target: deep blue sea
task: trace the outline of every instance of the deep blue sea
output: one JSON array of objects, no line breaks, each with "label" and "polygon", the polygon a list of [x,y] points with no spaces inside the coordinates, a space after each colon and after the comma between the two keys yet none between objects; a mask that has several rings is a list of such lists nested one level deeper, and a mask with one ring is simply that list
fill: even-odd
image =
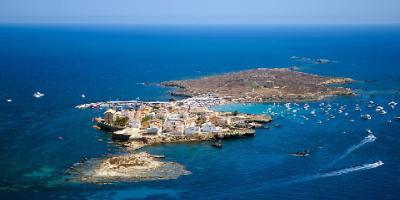
[{"label": "deep blue sea", "polygon": [[[388,104],[391,100],[400,103],[400,26],[176,26],[90,26],[0,25],[0,199],[253,199],[400,199],[400,122],[392,118],[400,115],[400,104],[392,109]],[[238,110],[243,112],[273,114],[274,120],[269,129],[258,129],[254,138],[224,141],[223,149],[212,148],[208,142],[185,144],[173,144],[144,148],[148,152],[166,155],[167,160],[183,164],[193,174],[173,180],[107,184],[103,185],[68,183],[64,170],[85,157],[96,158],[108,155],[122,154],[124,150],[112,143],[109,136],[92,128],[91,117],[101,114],[102,110],[79,110],[74,108],[76,104],[109,100],[168,100],[168,89],[154,86],[143,86],[143,82],[155,83],[167,80],[191,78],[259,67],[288,67],[296,65],[300,71],[324,75],[349,77],[355,79],[356,83],[346,86],[354,89],[358,95],[353,97],[337,97],[311,103],[308,110],[303,109],[304,103],[292,104],[289,110],[282,104],[227,105],[214,108],[220,110]],[[290,59],[291,55],[309,58],[327,58],[333,61],[328,64],[317,64]],[[383,107],[388,114],[382,115],[367,106],[370,100]],[[296,157],[289,154],[310,148],[310,157]],[[376,137],[376,141],[365,139],[367,127]],[[31,97],[36,90],[46,95],[39,99]],[[361,114],[371,114],[372,120],[360,120]],[[378,167],[372,164],[381,161],[385,164]],[[355,104],[359,104],[361,111],[354,111]],[[316,116],[310,115],[311,110],[316,110]],[[273,127],[278,122],[281,128]]]}]

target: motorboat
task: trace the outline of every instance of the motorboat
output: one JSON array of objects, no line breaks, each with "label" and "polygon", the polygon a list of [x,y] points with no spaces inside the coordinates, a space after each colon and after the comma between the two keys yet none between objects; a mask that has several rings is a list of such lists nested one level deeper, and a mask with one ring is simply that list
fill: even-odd
[{"label": "motorboat", "polygon": [[384,164],[382,161],[379,161],[373,164],[377,165],[375,166],[380,166]]},{"label": "motorboat", "polygon": [[386,114],[388,113],[384,110],[380,110],[378,113],[382,115]]},{"label": "motorboat", "polygon": [[374,133],[369,129],[364,130],[367,132],[365,133],[372,134]]},{"label": "motorboat", "polygon": [[372,119],[371,115],[367,114],[363,115],[361,115],[361,119],[370,120]]},{"label": "motorboat", "polygon": [[369,134],[369,135],[364,138],[368,140],[374,141],[376,138],[373,134]]},{"label": "motorboat", "polygon": [[210,146],[217,148],[222,148],[223,146],[221,142],[222,141],[219,141],[214,143]]},{"label": "motorboat", "polygon": [[291,154],[293,156],[304,157],[309,156],[310,150],[306,149],[303,151],[296,152]]},{"label": "motorboat", "polygon": [[393,107],[397,105],[397,102],[392,101],[388,103],[388,105]]},{"label": "motorboat", "polygon": [[377,106],[376,108],[376,112],[377,111],[385,109],[381,106]]},{"label": "motorboat", "polygon": [[33,95],[33,97],[38,98],[40,98],[44,96],[44,94],[39,92],[35,92]]}]

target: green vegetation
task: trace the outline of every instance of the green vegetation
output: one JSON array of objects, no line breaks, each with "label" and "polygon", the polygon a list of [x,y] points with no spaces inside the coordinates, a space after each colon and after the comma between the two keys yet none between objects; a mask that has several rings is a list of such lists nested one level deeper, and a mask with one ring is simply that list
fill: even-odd
[{"label": "green vegetation", "polygon": [[146,116],[142,118],[141,123],[142,127],[145,128],[149,127],[151,118],[150,116]]},{"label": "green vegetation", "polygon": [[143,123],[147,122],[151,120],[151,117],[150,116],[146,116],[142,118],[141,122]]},{"label": "green vegetation", "polygon": [[123,127],[126,126],[129,120],[129,118],[127,117],[117,117],[114,123],[115,125]]}]

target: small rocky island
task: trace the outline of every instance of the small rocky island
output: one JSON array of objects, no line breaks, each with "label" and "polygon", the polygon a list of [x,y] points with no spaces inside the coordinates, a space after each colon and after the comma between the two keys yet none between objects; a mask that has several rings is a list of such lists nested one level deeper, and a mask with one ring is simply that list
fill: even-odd
[{"label": "small rocky island", "polygon": [[349,78],[343,78],[327,77],[295,71],[288,68],[259,68],[250,70],[236,72],[190,80],[167,81],[160,84],[163,86],[179,88],[170,93],[173,95],[178,96],[193,97],[202,95],[213,94],[230,101],[239,102],[261,102],[304,101],[310,101],[319,100],[329,96],[340,95],[355,95],[350,89],[341,87],[334,87],[328,86],[334,84],[344,84],[354,82]]},{"label": "small rocky island", "polygon": [[76,178],[76,181],[92,183],[104,183],[118,181],[137,181],[154,180],[175,179],[182,175],[186,175],[191,174],[182,165],[172,162],[168,162],[160,161],[158,157],[145,152],[141,152],[120,156],[115,156],[92,163],[87,170],[85,165],[72,168],[71,172],[79,172],[79,174]]},{"label": "small rocky island", "polygon": [[328,96],[339,95],[354,95],[350,89],[339,87],[332,87],[327,85],[350,83],[353,79],[325,77],[298,72],[287,69],[271,69],[259,68],[257,69],[201,78],[193,80],[171,81],[160,83],[164,86],[179,87],[172,94],[189,97],[181,100],[171,100],[166,102],[116,101],[100,102],[80,105],[75,107],[82,109],[87,108],[98,108],[106,110],[102,116],[94,118],[95,123],[94,127],[107,132],[111,134],[111,138],[130,152],[126,155],[109,157],[100,160],[94,159],[88,160],[70,168],[69,173],[77,175],[73,179],[77,181],[99,183],[103,182],[155,180],[170,179],[189,174],[182,165],[171,162],[164,162],[160,160],[161,156],[155,156],[144,152],[138,153],[139,149],[146,146],[168,143],[211,141],[213,147],[222,148],[222,144],[216,141],[235,138],[250,137],[255,135],[254,128],[262,128],[273,119],[267,115],[258,115],[235,112],[219,112],[211,110],[212,106],[235,102],[259,102],[306,101],[317,100]]}]

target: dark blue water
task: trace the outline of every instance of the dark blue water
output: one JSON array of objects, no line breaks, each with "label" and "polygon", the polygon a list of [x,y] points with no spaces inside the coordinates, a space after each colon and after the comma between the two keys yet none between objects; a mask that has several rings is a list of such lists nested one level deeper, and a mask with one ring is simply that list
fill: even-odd
[{"label": "dark blue water", "polygon": [[[392,100],[400,102],[400,26],[318,26],[220,27],[194,26],[172,27],[63,26],[11,26],[2,25],[0,32],[0,199],[9,199],[182,199],[400,199],[400,138],[400,122],[394,120],[391,124],[386,121],[400,115],[400,105],[392,110],[387,104]],[[145,100],[165,100],[169,98],[167,89],[139,84],[143,82],[154,83],[165,80],[189,78],[257,67],[286,67],[298,65],[301,71],[325,75],[350,77],[358,81],[350,86],[358,92],[359,96],[334,98],[312,103],[309,110],[302,109],[303,103],[288,110],[281,104],[226,105],[215,109],[236,110],[252,113],[275,113],[274,122],[281,124],[281,128],[258,129],[254,138],[226,141],[222,150],[212,148],[209,143],[177,144],[149,147],[144,150],[167,155],[167,160],[178,162],[186,166],[193,174],[176,180],[113,184],[108,185],[74,184],[66,182],[64,170],[84,157],[94,158],[124,152],[111,142],[108,135],[92,128],[91,118],[103,111],[74,109],[75,104],[107,100],[128,100],[138,98]],[[322,65],[292,61],[291,56],[332,59],[333,63]],[[381,116],[366,104],[371,100],[382,105],[388,113]],[[373,163],[380,160],[386,164],[372,169],[355,170],[354,166]],[[377,140],[363,143],[366,128],[372,129]],[[289,154],[306,149],[312,150],[309,157],[294,157]],[[360,114],[372,114],[373,120],[360,120]],[[33,98],[32,94],[38,90],[46,95],[39,99]],[[359,104],[363,111],[354,112],[354,104]],[[338,110],[340,106],[347,106],[342,114]],[[314,108],[317,112],[317,117],[309,114]],[[366,78],[377,82],[365,83]],[[13,99],[11,103],[5,101],[9,98]]]}]

